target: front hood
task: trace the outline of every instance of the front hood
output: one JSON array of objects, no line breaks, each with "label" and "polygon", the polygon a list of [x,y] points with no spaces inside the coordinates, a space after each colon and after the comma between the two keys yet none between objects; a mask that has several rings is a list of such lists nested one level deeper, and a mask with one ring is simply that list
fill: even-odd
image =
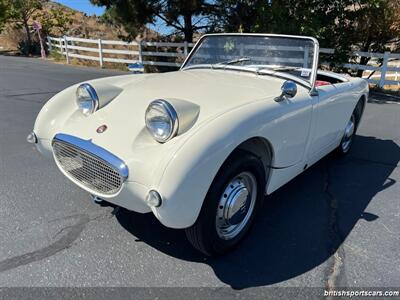
[{"label": "front hood", "polygon": [[116,110],[134,107],[138,113],[141,108],[142,116],[150,101],[157,99],[179,99],[194,103],[200,107],[199,121],[248,102],[270,96],[279,96],[282,79],[263,76],[258,76],[252,73],[226,71],[220,70],[190,70],[159,74],[154,74],[132,84],[127,84],[124,91],[113,104]]},{"label": "front hood", "polygon": [[145,111],[150,102],[156,99],[178,99],[190,102],[200,107],[199,122],[246,103],[256,100],[279,95],[282,79],[265,76],[261,76],[251,73],[223,70],[189,70],[158,74],[153,74],[142,78],[131,83],[126,83],[123,87],[124,90],[112,103],[95,114],[101,115],[103,114],[120,114],[126,113],[131,118],[134,116],[142,121],[143,125]]},{"label": "front hood", "polygon": [[158,99],[180,99],[194,104],[199,107],[199,113],[197,121],[193,126],[197,126],[203,122],[224,112],[253,101],[279,96],[282,79],[242,72],[218,70],[189,70],[144,76],[140,79],[136,79],[132,82],[125,82],[121,94],[105,107],[88,117],[81,116],[79,112],[72,115],[65,127],[79,129],[80,134],[87,138],[95,138],[99,136],[96,132],[98,126],[105,124],[109,127],[108,134],[114,134],[125,132],[137,137],[145,126],[144,118],[146,109],[151,101]]},{"label": "front hood", "polygon": [[[88,117],[83,116],[80,111],[77,111],[74,102],[76,87],[71,87],[53,98],[43,109],[35,125],[35,130],[40,138],[51,140],[58,133],[69,134],[92,142],[108,150],[128,162],[133,160],[139,165],[146,157],[159,156],[159,150],[173,153],[178,145],[189,135],[191,131],[225,112],[258,100],[271,101],[271,106],[275,102],[270,99],[280,94],[280,87],[283,80],[268,76],[259,76],[251,73],[223,70],[189,70],[160,74],[132,75],[88,81],[95,86],[102,83],[116,86],[122,89],[121,93],[107,105]],[[191,129],[164,144],[159,144],[150,136],[145,127],[145,112],[150,102],[156,99],[177,99],[195,105],[199,111],[196,121]],[[100,134],[95,131],[102,125],[107,125],[107,130]]]}]

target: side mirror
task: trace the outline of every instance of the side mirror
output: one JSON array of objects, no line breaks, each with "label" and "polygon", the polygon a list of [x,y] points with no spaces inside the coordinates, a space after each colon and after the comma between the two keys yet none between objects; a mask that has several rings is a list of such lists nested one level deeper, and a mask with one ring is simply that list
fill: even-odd
[{"label": "side mirror", "polygon": [[282,101],[286,98],[293,98],[297,93],[297,86],[295,82],[288,80],[284,82],[281,88],[281,92],[282,92],[280,96],[275,98],[275,101],[278,102]]}]

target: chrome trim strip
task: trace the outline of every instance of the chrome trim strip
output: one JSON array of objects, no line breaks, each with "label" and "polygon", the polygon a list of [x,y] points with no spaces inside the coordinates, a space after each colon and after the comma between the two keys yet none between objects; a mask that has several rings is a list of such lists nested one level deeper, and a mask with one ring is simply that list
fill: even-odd
[{"label": "chrome trim strip", "polygon": [[[311,85],[310,83],[295,76],[279,72],[273,71],[267,71],[265,70],[259,71],[253,68],[240,67],[232,66],[226,66],[225,69],[226,70],[249,73],[255,74],[263,76],[271,76],[277,78],[291,80],[308,89],[311,89]],[[185,70],[198,69],[211,69],[210,65],[196,65],[194,66],[190,66],[185,68]],[[213,70],[217,70],[219,69],[215,69]]]},{"label": "chrome trim strip", "polygon": [[119,158],[110,152],[94,144],[93,144],[91,140],[87,140],[81,139],[77,137],[65,134],[59,133],[53,139],[52,145],[55,141],[59,141],[71,144],[90,154],[94,155],[100,159],[106,162],[115,168],[120,174],[125,181],[129,175],[129,171],[127,166],[124,161]]},{"label": "chrome trim strip", "polygon": [[319,59],[319,43],[317,39],[315,38],[311,38],[314,43],[314,50],[312,72],[310,79],[311,84],[310,95],[312,96],[316,95],[317,97],[318,93],[315,86],[317,75]]}]

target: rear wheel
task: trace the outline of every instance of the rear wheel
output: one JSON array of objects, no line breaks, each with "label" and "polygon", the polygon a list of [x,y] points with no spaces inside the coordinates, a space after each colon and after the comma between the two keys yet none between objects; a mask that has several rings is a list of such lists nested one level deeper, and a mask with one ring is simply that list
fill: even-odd
[{"label": "rear wheel", "polygon": [[361,98],[358,102],[347,124],[341,141],[340,144],[336,150],[336,153],[342,156],[348,154],[351,148],[362,115],[364,110],[364,98]]},{"label": "rear wheel", "polygon": [[248,231],[261,204],[263,199],[263,193],[265,185],[265,174],[263,165],[259,159],[250,153],[243,151],[238,151],[227,160],[223,165],[214,180],[205,199],[201,212],[195,224],[186,230],[186,235],[193,246],[198,250],[207,255],[215,255],[222,254],[230,250],[239,243]]},{"label": "rear wheel", "polygon": [[357,125],[356,122],[356,117],[354,111],[350,119],[347,124],[340,144],[338,148],[339,154],[344,155],[346,155],[350,150],[353,143],[353,141],[355,134]]}]

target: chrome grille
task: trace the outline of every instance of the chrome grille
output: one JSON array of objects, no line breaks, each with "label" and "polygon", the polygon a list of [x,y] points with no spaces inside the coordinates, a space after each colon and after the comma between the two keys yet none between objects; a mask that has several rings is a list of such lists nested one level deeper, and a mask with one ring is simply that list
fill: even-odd
[{"label": "chrome grille", "polygon": [[53,149],[55,157],[58,162],[60,167],[70,176],[72,180],[78,182],[94,192],[95,192],[107,195],[112,195],[116,193],[121,189],[124,179],[117,169],[107,162],[99,157],[88,152],[72,144],[57,140],[53,140]]}]

